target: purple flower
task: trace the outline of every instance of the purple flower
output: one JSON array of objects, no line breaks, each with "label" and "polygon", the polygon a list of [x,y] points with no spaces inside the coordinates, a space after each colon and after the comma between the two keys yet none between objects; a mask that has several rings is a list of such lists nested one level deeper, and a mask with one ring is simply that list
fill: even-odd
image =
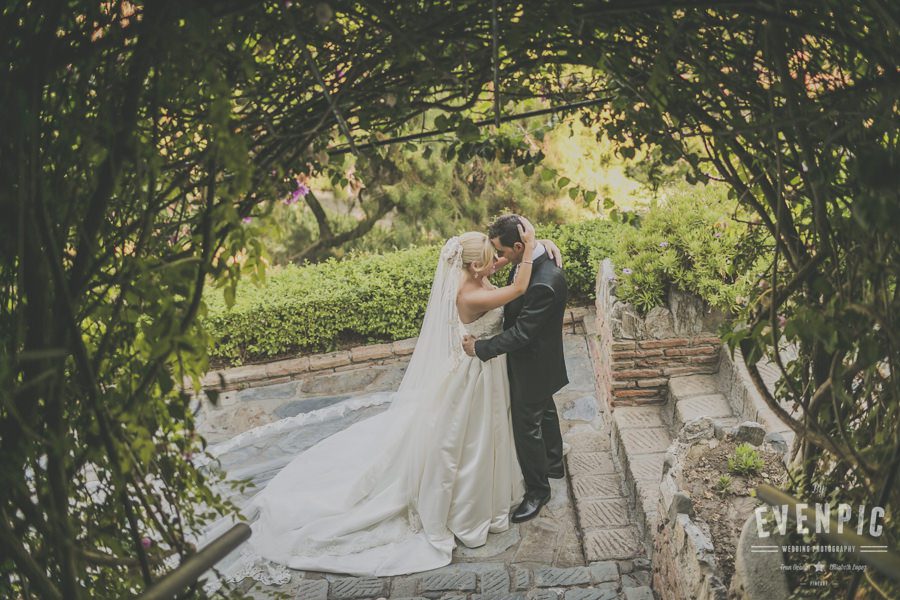
[{"label": "purple flower", "polygon": [[630,275],[634,272],[629,268],[623,268],[622,271],[623,275]]},{"label": "purple flower", "polygon": [[143,537],[141,540],[141,544],[144,549],[149,549],[152,545],[152,540],[148,537]]},{"label": "purple flower", "polygon": [[284,204],[291,205],[299,202],[300,198],[304,197],[308,194],[310,190],[308,186],[302,183],[298,183],[297,187],[291,194],[288,198],[284,200]]},{"label": "purple flower", "polygon": [[244,224],[248,224],[252,222],[252,217],[247,216],[242,219],[242,221]]},{"label": "purple flower", "polygon": [[659,243],[659,247],[662,248],[666,248],[669,246],[669,242],[667,241],[663,241]]},{"label": "purple flower", "polygon": [[722,237],[722,233],[718,231],[716,231],[713,235],[714,238],[720,238]]}]

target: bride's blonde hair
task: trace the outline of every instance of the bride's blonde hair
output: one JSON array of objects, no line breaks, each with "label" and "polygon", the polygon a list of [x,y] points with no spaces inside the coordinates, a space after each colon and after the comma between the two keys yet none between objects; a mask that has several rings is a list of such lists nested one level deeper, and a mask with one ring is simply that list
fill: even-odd
[{"label": "bride's blonde hair", "polygon": [[471,264],[475,266],[475,271],[479,274],[492,264],[492,260],[495,254],[495,250],[487,235],[481,232],[471,231],[460,235],[459,240],[462,247],[462,261],[464,266]]}]

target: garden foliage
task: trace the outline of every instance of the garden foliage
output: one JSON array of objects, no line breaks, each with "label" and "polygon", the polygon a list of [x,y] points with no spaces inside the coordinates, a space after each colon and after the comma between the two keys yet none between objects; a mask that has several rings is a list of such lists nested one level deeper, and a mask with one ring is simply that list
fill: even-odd
[{"label": "garden foliage", "polygon": [[735,202],[727,198],[727,190],[722,186],[681,186],[669,190],[641,221],[640,227],[624,228],[613,255],[617,276],[616,294],[621,300],[629,302],[645,313],[654,307],[665,303],[668,292],[673,288],[696,294],[712,306],[731,312],[746,302],[748,291],[755,279],[754,272],[761,267],[757,263],[766,246],[763,240],[734,217],[743,213]]},{"label": "garden foliage", "polygon": [[[209,311],[205,323],[214,341],[212,356],[229,361],[256,360],[292,352],[314,352],[330,350],[343,342],[389,341],[415,336],[423,319],[440,245],[434,245],[381,254],[363,255],[301,267],[291,266],[272,270],[265,285],[255,286],[248,281],[240,287],[233,307],[228,309],[221,293],[210,289],[206,295]],[[553,239],[562,250],[572,300],[586,302],[593,297],[594,283],[599,262],[611,252],[621,225],[607,220],[590,220],[575,224],[538,227],[538,236]],[[495,275],[496,285],[504,285],[506,270]]]}]

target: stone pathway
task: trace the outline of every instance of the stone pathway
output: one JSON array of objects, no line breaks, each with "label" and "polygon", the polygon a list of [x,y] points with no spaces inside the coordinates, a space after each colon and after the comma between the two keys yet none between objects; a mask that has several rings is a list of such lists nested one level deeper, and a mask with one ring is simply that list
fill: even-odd
[{"label": "stone pathway", "polygon": [[[650,566],[619,459],[613,453],[611,417],[598,405],[589,348],[581,324],[569,325],[564,340],[570,384],[555,396],[567,449],[567,478],[552,481],[552,499],[536,520],[513,526],[509,531],[490,536],[486,545],[477,549],[457,548],[450,566],[424,573],[390,578],[355,577],[295,571],[289,584],[274,588],[244,586],[251,597],[267,598],[278,592],[289,598],[325,600],[428,598],[444,600],[606,600],[611,599],[654,600],[650,585]],[[311,422],[284,439],[257,440],[251,447],[234,449],[219,458],[226,470],[239,472],[244,461],[266,460],[266,453],[298,452],[354,422],[387,408],[386,402],[353,409],[353,403],[369,393],[396,389],[409,359],[390,360],[333,373],[309,373],[286,382],[221,393],[219,407],[205,409],[200,416],[202,430],[211,442],[223,442],[246,429],[295,415],[308,414]],[[255,481],[262,484],[281,466],[276,457],[271,471]],[[330,418],[318,418],[329,411],[334,413]]]}]

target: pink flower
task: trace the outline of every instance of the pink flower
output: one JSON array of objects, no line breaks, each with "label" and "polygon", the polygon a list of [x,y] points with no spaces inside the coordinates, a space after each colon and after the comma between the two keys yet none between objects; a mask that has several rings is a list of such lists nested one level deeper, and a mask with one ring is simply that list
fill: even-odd
[{"label": "pink flower", "polygon": [[152,540],[148,537],[143,537],[141,540],[141,544],[144,549],[149,549],[152,545]]},{"label": "pink flower", "polygon": [[720,238],[722,237],[722,233],[718,231],[716,231],[713,235],[714,238]]},{"label": "pink flower", "polygon": [[247,216],[242,219],[242,221],[244,224],[248,224],[252,222],[252,217]]}]

